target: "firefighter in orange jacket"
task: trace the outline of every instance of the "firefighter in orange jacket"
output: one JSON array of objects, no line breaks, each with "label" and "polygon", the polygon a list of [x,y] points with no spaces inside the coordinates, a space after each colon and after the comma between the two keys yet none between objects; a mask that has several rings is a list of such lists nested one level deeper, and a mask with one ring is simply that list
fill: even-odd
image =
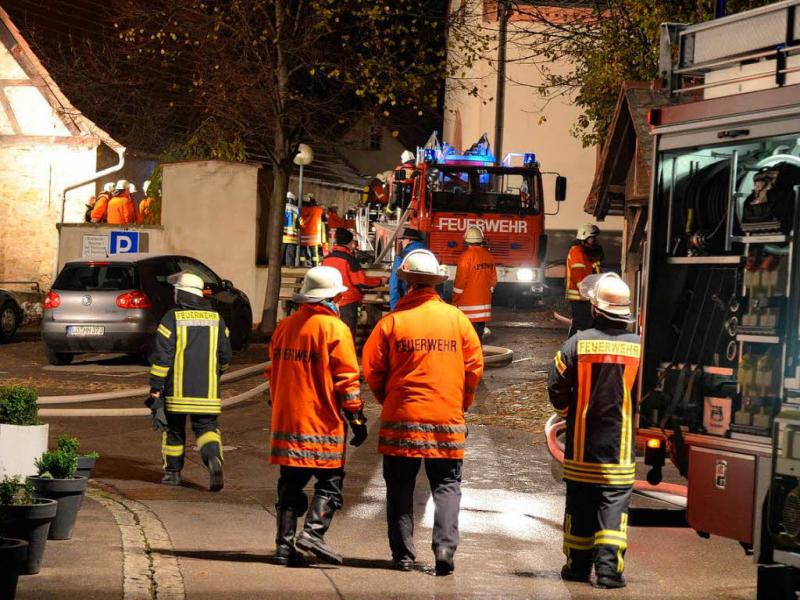
[{"label": "firefighter in orange jacket", "polygon": [[560,574],[564,580],[589,582],[593,565],[597,579],[597,586],[603,588],[620,588],[625,586],[623,573],[627,536],[628,509],[635,475],[634,447],[635,437],[634,431],[636,410],[635,387],[640,361],[641,348],[639,336],[626,330],[634,320],[630,311],[630,289],[614,272],[592,276],[581,285],[591,302],[592,327],[569,338],[556,355],[547,381],[550,400],[556,410],[567,422],[564,458],[564,478],[567,487],[563,546],[567,561]]},{"label": "firefighter in orange jacket", "polygon": [[[279,323],[272,337],[270,347],[271,368],[269,372],[272,410],[270,463],[280,465],[280,477],[278,483],[276,553],[274,562],[286,565],[298,559],[295,547],[313,554],[322,561],[340,565],[343,558],[324,542],[324,536],[330,526],[334,512],[342,507],[346,435],[345,420],[349,423],[354,435],[350,445],[358,446],[366,439],[367,431],[360,392],[359,369],[352,338],[347,327],[338,317],[337,301],[346,290],[338,271],[332,267],[320,266],[308,270],[300,292],[292,299],[301,305],[299,310]],[[316,477],[315,492],[310,507],[303,489],[312,477]],[[303,531],[294,539],[298,519],[308,509]]]},{"label": "firefighter in orange jacket", "polygon": [[587,275],[600,273],[603,254],[602,248],[597,242],[599,228],[592,224],[585,224],[578,228],[576,238],[571,244],[566,261],[566,298],[570,305],[572,316],[572,323],[568,334],[568,338],[579,331],[591,328],[592,321],[590,303],[581,297],[578,286]]},{"label": "firefighter in orange jacket", "polygon": [[472,225],[467,228],[464,238],[467,248],[460,257],[457,266],[452,299],[454,305],[464,312],[474,327],[479,338],[483,337],[486,324],[491,319],[492,295],[497,282],[497,273],[495,260],[490,252],[485,248],[483,232],[479,226]]},{"label": "firefighter in orange jacket", "polygon": [[325,238],[325,220],[323,208],[317,205],[316,201],[313,197],[309,196],[304,204],[300,213],[300,260],[307,266],[317,266],[321,263],[322,255],[322,245],[328,241]]},{"label": "firefighter in orange jacket", "polygon": [[106,220],[108,205],[114,190],[114,184],[110,182],[104,185],[103,192],[99,194],[89,214],[90,221],[94,223],[104,222]]},{"label": "firefighter in orange jacket", "polygon": [[433,540],[436,574],[445,576],[454,570],[454,555],[459,541],[458,526],[461,475],[467,431],[464,415],[472,403],[484,368],[481,345],[473,327],[461,311],[443,302],[433,287],[445,280],[435,256],[429,251],[420,249],[408,253],[400,268],[400,276],[408,281],[411,291],[401,299],[395,310],[379,322],[366,342],[362,361],[366,381],[382,406],[379,451],[383,456],[383,472],[387,488],[387,516],[390,547],[395,568],[405,571],[412,570],[416,556],[413,540],[414,523],[413,500],[416,477],[423,458],[435,505]]},{"label": "firefighter in orange jacket", "polygon": [[107,223],[114,225],[125,225],[135,223],[135,207],[129,191],[129,183],[125,180],[119,180],[116,185],[113,196],[108,204],[107,215]]},{"label": "firefighter in orange jacket", "polygon": [[140,201],[137,216],[137,225],[155,225],[160,221],[158,207],[155,199],[149,195],[150,185],[150,181],[146,180],[143,184],[143,191],[146,197]]}]

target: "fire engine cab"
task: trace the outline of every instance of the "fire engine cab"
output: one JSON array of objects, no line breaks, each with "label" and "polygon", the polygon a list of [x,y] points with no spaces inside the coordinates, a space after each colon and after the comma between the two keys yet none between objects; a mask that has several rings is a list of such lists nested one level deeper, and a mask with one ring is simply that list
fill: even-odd
[{"label": "fire engine cab", "polygon": [[[446,265],[451,279],[455,277],[455,266],[465,247],[462,236],[470,225],[477,225],[483,230],[488,247],[497,262],[498,282],[519,286],[524,292],[539,295],[543,292],[546,247],[545,220],[542,174],[534,153],[510,154],[499,164],[494,160],[485,137],[469,151],[462,154],[447,146],[429,142],[429,147],[417,149],[416,163],[413,169],[398,169],[394,175],[389,193],[398,215],[396,219],[373,223],[375,252],[379,258],[387,257],[397,231],[404,227],[412,227],[424,233],[428,247],[437,255],[441,264]],[[558,176],[556,180],[556,201],[564,201],[566,193],[566,178]]]}]

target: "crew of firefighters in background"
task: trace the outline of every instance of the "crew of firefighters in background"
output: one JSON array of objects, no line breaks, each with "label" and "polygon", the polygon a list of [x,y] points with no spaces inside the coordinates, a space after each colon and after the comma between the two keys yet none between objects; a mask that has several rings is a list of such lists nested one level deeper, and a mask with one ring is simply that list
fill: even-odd
[{"label": "crew of firefighters in background", "polygon": [[630,306],[630,289],[614,272],[586,277],[578,288],[590,304],[590,327],[570,337],[556,354],[549,373],[548,388],[550,400],[559,415],[567,420],[563,476],[567,487],[563,540],[566,562],[561,573],[563,580],[589,582],[594,567],[597,588],[624,588],[624,559],[627,543],[628,509],[635,476],[634,445],[635,441],[636,379],[640,363],[641,345],[638,335],[628,332],[628,326],[634,322]]},{"label": "crew of firefighters in background", "polygon": [[133,198],[138,191],[136,185],[125,180],[118,180],[116,184],[109,182],[104,184],[102,192],[95,197],[91,196],[86,206],[84,221],[94,223],[104,223],[121,226],[137,224],[142,225],[151,225],[158,224],[160,220],[160,212],[156,200],[149,195],[150,187],[150,181],[145,181],[143,187],[144,197],[137,206]]},{"label": "crew of firefighters in background", "polygon": [[485,239],[482,229],[475,225],[471,225],[467,228],[464,238],[466,249],[460,256],[457,265],[452,298],[453,304],[465,314],[472,324],[479,338],[483,337],[486,324],[491,319],[492,295],[497,284],[497,271],[495,261],[491,253],[485,246]]},{"label": "crew of firefighters in background", "polygon": [[576,238],[571,244],[566,261],[566,298],[571,307],[572,321],[569,333],[569,337],[592,326],[592,317],[590,303],[581,297],[579,286],[585,277],[594,273],[600,273],[603,256],[603,251],[597,240],[599,229],[595,224],[585,224],[578,228]]},{"label": "crew of firefighters in background", "polygon": [[299,239],[300,263],[304,266],[320,266],[327,244],[326,224],[327,218],[322,207],[317,205],[316,199],[310,193],[303,203],[298,222],[299,228]]}]

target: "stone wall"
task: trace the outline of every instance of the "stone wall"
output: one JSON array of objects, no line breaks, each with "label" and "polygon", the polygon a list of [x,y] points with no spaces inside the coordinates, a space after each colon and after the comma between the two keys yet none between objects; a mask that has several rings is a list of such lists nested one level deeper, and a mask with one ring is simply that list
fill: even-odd
[{"label": "stone wall", "polygon": [[[0,288],[4,281],[35,281],[45,290],[49,288],[55,273],[58,237],[56,227],[61,217],[61,190],[72,182],[88,177],[95,172],[96,147],[66,143],[13,145],[7,142],[0,149]],[[65,211],[66,220],[82,219],[85,201],[93,190],[89,184],[68,193]]]}]

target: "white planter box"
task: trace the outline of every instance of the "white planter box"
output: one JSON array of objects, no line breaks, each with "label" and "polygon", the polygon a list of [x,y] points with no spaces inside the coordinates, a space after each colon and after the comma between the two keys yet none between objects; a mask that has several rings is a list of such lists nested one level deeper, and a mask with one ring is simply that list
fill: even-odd
[{"label": "white planter box", "polygon": [[48,448],[49,425],[25,426],[0,424],[0,478],[17,475],[24,477],[38,474],[34,463]]}]

